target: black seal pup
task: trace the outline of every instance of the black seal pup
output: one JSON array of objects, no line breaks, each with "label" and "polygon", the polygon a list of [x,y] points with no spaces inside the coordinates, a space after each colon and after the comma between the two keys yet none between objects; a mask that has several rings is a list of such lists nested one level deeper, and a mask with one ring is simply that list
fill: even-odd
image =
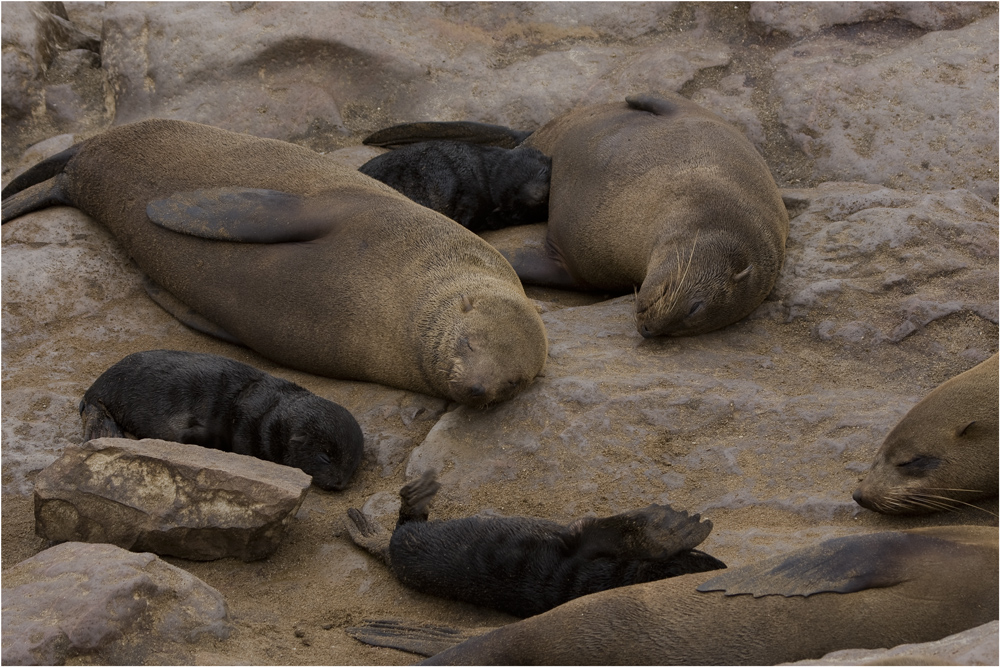
[{"label": "black seal pup", "polygon": [[285,366],[333,378],[367,381],[443,397],[478,408],[509,399],[527,386],[543,367],[548,350],[543,323],[509,263],[482,238],[370,177],[301,146],[182,121],[153,119],[112,128],[48,159],[16,178],[3,191],[2,222],[52,205],[71,204],[91,216],[110,231],[156,288],[148,290],[152,299],[188,326],[244,345]]},{"label": "black seal pup", "polygon": [[694,548],[710,534],[712,523],[659,504],[604,518],[580,518],[567,526],[537,518],[477,516],[446,521],[427,521],[430,504],[439,487],[433,470],[400,489],[401,503],[398,522],[392,534],[351,507],[346,525],[354,542],[386,563],[401,582],[425,593],[485,606],[521,617],[536,615],[578,597],[603,590],[692,573],[724,568],[724,563]]},{"label": "black seal pup", "polygon": [[448,141],[432,141],[409,145],[375,157],[360,167],[359,171],[392,187],[417,203],[441,213],[474,232],[500,229],[508,226],[541,222],[547,219],[551,160],[536,149],[523,146],[513,149]]},{"label": "black seal pup", "polygon": [[343,490],[359,466],[364,446],[361,428],[347,409],[288,381],[270,375],[251,366],[218,355],[166,350],[132,353],[108,369],[87,390],[79,406],[84,425],[84,441],[102,437],[124,437],[151,438],[198,445],[251,456],[300,469],[312,476],[315,484],[325,490]]},{"label": "black seal pup", "polygon": [[974,500],[998,495],[1000,422],[997,415],[1000,392],[998,380],[998,354],[974,367],[944,382],[915,405],[890,432],[876,454],[872,467],[853,494],[854,500],[863,507],[886,514],[917,514],[958,508]]},{"label": "black seal pup", "polygon": [[[776,281],[783,261],[789,220],[778,189],[762,157],[737,129],[703,108],[676,94],[630,96],[623,102],[577,107],[557,117],[532,134],[508,130],[504,142],[537,148],[553,159],[546,245],[505,254],[524,283],[555,287],[630,292],[636,289],[635,324],[642,337],[694,335],[718,329],[744,318],[766,298]],[[365,140],[368,144],[382,146],[442,137],[499,143],[504,135],[503,127],[483,125],[478,139],[475,122],[406,124],[381,130]]]}]

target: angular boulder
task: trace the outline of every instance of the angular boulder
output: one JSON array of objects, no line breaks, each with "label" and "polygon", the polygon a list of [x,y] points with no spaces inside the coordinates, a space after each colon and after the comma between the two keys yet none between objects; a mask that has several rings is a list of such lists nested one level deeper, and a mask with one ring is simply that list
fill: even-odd
[{"label": "angular boulder", "polygon": [[127,549],[200,560],[234,557],[248,562],[269,556],[279,546],[287,525],[300,506],[308,490],[311,478],[300,470],[250,457],[196,446],[150,439],[140,440],[101,438],[68,448],[61,457],[37,476],[34,493],[36,534],[54,541],[106,542]]},{"label": "angular boulder", "polygon": [[64,664],[68,657],[88,656],[98,664],[141,664],[152,651],[184,663],[187,645],[206,636],[225,640],[231,630],[226,602],[220,593],[197,578],[149,553],[132,553],[111,545],[70,542],[46,550],[3,572],[3,618],[2,664]]}]

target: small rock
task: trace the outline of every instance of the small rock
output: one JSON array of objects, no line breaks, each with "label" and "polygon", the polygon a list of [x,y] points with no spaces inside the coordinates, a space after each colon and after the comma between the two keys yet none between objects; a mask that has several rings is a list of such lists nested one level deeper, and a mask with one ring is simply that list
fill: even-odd
[{"label": "small rock", "polygon": [[195,446],[150,439],[138,441],[105,437],[67,448],[62,457],[39,474],[34,487],[36,534],[54,541],[108,542],[124,548],[198,560],[235,557],[248,562],[271,555],[282,540],[287,525],[300,506],[310,486],[310,477],[300,470],[246,456]]},{"label": "small rock", "polygon": [[63,664],[69,656],[90,655],[97,664],[143,664],[144,656],[154,652],[166,652],[182,664],[185,645],[207,634],[224,640],[231,631],[226,603],[219,592],[195,577],[149,553],[133,554],[112,545],[69,542],[49,549],[3,572],[3,664]]}]

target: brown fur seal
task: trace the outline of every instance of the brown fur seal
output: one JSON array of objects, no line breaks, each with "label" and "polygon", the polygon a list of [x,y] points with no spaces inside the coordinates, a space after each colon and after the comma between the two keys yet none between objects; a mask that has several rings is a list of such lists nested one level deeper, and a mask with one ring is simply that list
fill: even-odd
[{"label": "brown fur seal", "polygon": [[694,548],[710,534],[712,523],[660,504],[604,518],[582,518],[566,526],[548,520],[522,517],[477,516],[444,521],[428,521],[429,506],[439,487],[433,470],[402,488],[398,523],[391,534],[355,509],[349,510],[348,530],[354,542],[386,562],[401,582],[424,593],[489,607],[522,617],[541,613],[569,600],[598,591],[692,573],[724,568],[726,564]]},{"label": "brown fur seal", "polygon": [[547,353],[543,324],[507,261],[487,243],[443,216],[418,205],[383,184],[300,146],[181,121],[149,120],[112,129],[34,167],[4,189],[3,221],[58,202],[76,206],[108,227],[143,271],[163,288],[167,298],[158,301],[189,324],[234,339],[287,366],[330,377],[369,381],[445,397],[476,407],[508,399],[526,386],[542,368]]},{"label": "brown fur seal", "polygon": [[832,651],[851,648],[885,648],[900,644],[933,641],[998,618],[997,527],[949,526],[837,538],[766,561],[725,571],[693,574],[598,593],[573,600],[550,611],[472,638],[431,658],[424,664],[771,664],[816,658]]},{"label": "brown fur seal", "polygon": [[288,381],[270,375],[251,366],[217,355],[168,350],[153,350],[131,354],[109,368],[87,390],[79,407],[84,423],[84,441],[104,437],[150,438],[203,446],[251,456],[301,469],[312,477],[315,484],[325,490],[343,490],[361,462],[364,440],[360,426],[347,409]]},{"label": "brown fur seal", "polygon": [[998,354],[977,366],[943,383],[915,405],[891,431],[876,454],[871,470],[853,493],[854,500],[865,508],[888,514],[915,514],[958,508],[971,500],[998,495],[1000,421],[998,417]]},{"label": "brown fur seal", "polygon": [[[637,330],[644,336],[697,334],[721,328],[746,316],[761,303],[773,287],[783,261],[789,219],[777,187],[760,155],[734,127],[680,95],[630,97],[623,103],[579,107],[556,118],[523,141],[553,158],[546,252],[520,252],[507,256],[524,283],[628,292],[638,287],[635,312]],[[474,123],[447,124],[420,123],[382,130],[365,142],[386,146],[433,136],[453,138],[474,134]],[[497,126],[485,126],[486,141],[498,134]],[[511,131],[509,144],[525,134]]]}]

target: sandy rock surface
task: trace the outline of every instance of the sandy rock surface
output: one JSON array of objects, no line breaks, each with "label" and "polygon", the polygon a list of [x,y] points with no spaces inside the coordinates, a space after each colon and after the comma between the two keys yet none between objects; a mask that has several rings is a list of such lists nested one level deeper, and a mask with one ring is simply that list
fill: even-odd
[{"label": "sandy rock surface", "polygon": [[[310,376],[186,329],[147,298],[137,271],[104,228],[73,208],[56,208],[26,216],[2,227],[2,405],[3,569],[47,547],[35,534],[30,495],[36,474],[82,437],[77,405],[84,391],[105,369],[133,351],[167,348],[222,354],[292,381],[351,410],[365,431],[365,456],[354,483],[342,494],[311,489],[275,554],[259,562],[167,560],[219,590],[228,603],[235,630],[228,640],[191,647],[201,664],[406,664],[413,655],[359,645],[342,631],[366,618],[410,618],[466,628],[506,624],[508,615],[410,592],[348,539],[342,522],[347,507],[361,507],[390,525],[401,485],[430,466],[439,470],[442,487],[431,517],[451,518],[483,511],[538,516],[562,522],[665,502],[711,519],[716,527],[702,548],[733,566],[836,535],[944,523],[997,524],[995,500],[942,516],[887,518],[856,507],[849,495],[893,424],[935,385],[979,363],[997,350],[997,17],[995,4],[787,3],[320,4],[231,2],[192,5],[64,3],[69,22],[102,35],[99,66],[50,39],[48,48],[22,47],[8,34],[34,34],[44,6],[4,12],[3,182],[34,160],[68,146],[66,136],[26,150],[59,134],[82,139],[109,125],[155,116],[192,120],[303,144],[355,165],[374,154],[359,144],[367,132],[398,121],[470,119],[532,129],[580,102],[602,102],[652,88],[678,91],[735,123],[760,150],[783,192],[791,218],[786,261],[774,292],[747,320],[695,339],[643,340],[631,323],[632,297],[528,289],[542,311],[551,346],[546,370],[527,391],[505,404],[481,412],[403,390]],[[79,98],[72,114],[52,111],[65,83]],[[9,84],[28,100],[17,113],[6,106]],[[508,233],[507,240],[536,243],[538,228]]]}]

